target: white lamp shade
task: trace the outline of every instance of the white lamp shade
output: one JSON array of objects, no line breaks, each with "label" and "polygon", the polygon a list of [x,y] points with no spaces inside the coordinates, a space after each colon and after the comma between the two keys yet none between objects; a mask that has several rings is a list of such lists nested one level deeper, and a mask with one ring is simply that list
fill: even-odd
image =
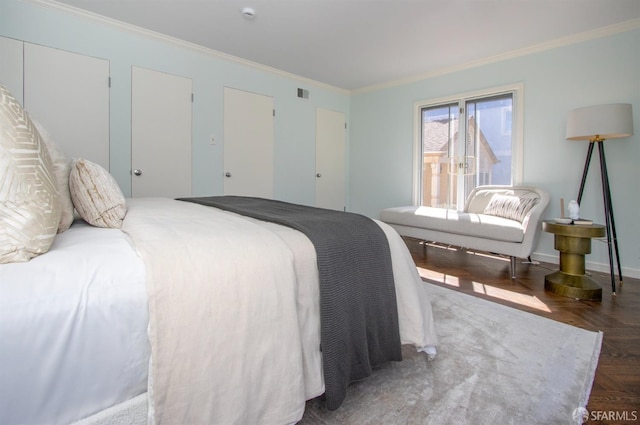
[{"label": "white lamp shade", "polygon": [[622,138],[632,136],[633,130],[632,105],[619,103],[584,107],[572,110],[568,114],[566,130],[566,138],[569,140],[589,140],[593,139],[597,136],[602,139]]}]

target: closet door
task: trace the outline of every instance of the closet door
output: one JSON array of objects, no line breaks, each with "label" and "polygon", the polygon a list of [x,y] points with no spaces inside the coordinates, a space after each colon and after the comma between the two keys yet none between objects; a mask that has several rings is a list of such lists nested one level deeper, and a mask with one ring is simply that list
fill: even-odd
[{"label": "closet door", "polygon": [[252,196],[267,198],[273,198],[274,159],[274,132],[273,101],[272,97],[229,88],[224,88],[224,195]]},{"label": "closet door", "polygon": [[345,210],[345,158],[346,148],[345,125],[346,121],[344,113],[318,108],[316,114],[316,207],[340,210]]},{"label": "closet door", "polygon": [[83,158],[98,163],[109,171],[109,62],[105,60],[24,42],[24,108],[45,127],[55,141],[69,158]]},{"label": "closet door", "polygon": [[13,95],[21,105],[24,105],[23,98],[23,42],[18,40],[4,37],[0,37],[0,70],[0,81]]},{"label": "closet door", "polygon": [[192,106],[192,79],[147,69],[132,67],[132,197],[149,197],[158,196],[175,198],[191,196]]}]

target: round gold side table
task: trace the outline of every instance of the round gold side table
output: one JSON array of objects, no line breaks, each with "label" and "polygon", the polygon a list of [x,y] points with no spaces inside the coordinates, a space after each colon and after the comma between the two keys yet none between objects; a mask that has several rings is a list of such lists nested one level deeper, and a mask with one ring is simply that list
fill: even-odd
[{"label": "round gold side table", "polygon": [[585,274],[585,255],[591,253],[591,238],[605,237],[605,227],[599,224],[585,225],[562,224],[551,221],[543,221],[542,225],[544,231],[554,234],[554,248],[560,252],[560,270],[545,276],[545,289],[564,296],[585,300],[602,300],[602,288],[595,280]]}]

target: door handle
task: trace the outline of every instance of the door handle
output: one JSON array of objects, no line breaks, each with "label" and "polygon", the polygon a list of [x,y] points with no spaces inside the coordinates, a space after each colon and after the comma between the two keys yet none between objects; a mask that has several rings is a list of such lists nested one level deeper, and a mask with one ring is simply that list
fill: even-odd
[{"label": "door handle", "polygon": [[317,173],[316,176],[317,178],[321,178],[322,174],[321,176],[321,173]]},{"label": "door handle", "polygon": [[135,169],[134,171],[133,169],[133,173],[135,176],[139,176],[142,175],[142,171],[139,169]]},{"label": "door handle", "polygon": [[226,172],[225,175],[225,177],[229,177],[228,178],[232,176],[232,174],[230,172]]}]

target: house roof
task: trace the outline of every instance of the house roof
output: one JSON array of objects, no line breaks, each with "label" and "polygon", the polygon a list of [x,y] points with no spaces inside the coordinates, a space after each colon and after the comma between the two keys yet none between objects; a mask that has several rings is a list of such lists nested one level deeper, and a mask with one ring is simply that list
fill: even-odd
[{"label": "house roof", "polygon": [[[447,155],[448,151],[448,144],[450,131],[453,133],[451,138],[456,141],[458,137],[459,119],[450,120],[443,119],[426,122],[424,125],[423,147],[424,153],[439,154]],[[483,152],[488,156],[488,160],[492,163],[497,163],[499,161],[481,129],[479,131],[479,138]],[[469,134],[475,133],[476,122],[474,117],[470,117],[469,122]],[[450,128],[449,122],[451,122],[451,131]]]},{"label": "house roof", "polygon": [[[449,120],[443,120],[445,119],[432,121],[424,123],[423,142],[423,151],[426,153],[447,153],[450,130]],[[458,131],[458,120],[456,119],[451,121],[451,137],[454,141],[457,137]]]}]

